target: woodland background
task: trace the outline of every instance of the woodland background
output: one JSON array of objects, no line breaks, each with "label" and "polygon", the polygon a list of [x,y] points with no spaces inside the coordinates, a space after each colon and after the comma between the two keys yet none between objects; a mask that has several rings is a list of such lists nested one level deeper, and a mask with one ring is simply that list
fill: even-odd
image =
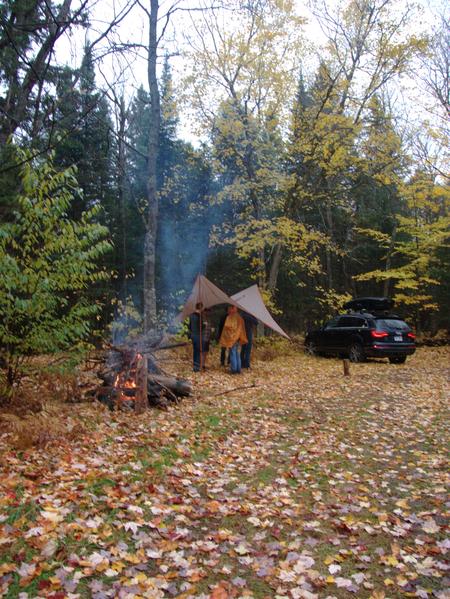
[{"label": "woodland background", "polygon": [[[116,5],[88,0],[0,0],[0,320],[1,360],[13,370],[22,356],[71,347],[81,339],[98,339],[113,332],[116,338],[129,329],[149,331],[169,320],[183,303],[197,273],[201,271],[229,294],[257,282],[282,326],[296,333],[328,316],[353,295],[389,295],[396,299],[398,311],[420,331],[436,332],[449,327],[449,191],[446,171],[449,98],[448,21],[443,11],[392,0],[349,0],[335,4],[314,0],[306,6],[286,0],[256,0],[206,3],[127,0]],[[314,41],[307,34],[306,8],[319,33]],[[81,42],[84,49],[79,61],[67,49]],[[138,81],[143,63],[145,77]]]}]

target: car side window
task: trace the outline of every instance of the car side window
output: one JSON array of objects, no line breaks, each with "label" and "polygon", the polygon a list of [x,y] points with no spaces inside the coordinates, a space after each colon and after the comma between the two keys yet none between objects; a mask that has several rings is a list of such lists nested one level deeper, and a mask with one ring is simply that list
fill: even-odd
[{"label": "car side window", "polygon": [[339,325],[341,327],[352,327],[357,326],[355,322],[355,321],[359,320],[355,318],[350,316],[344,316],[340,318]]},{"label": "car side window", "polygon": [[367,322],[364,318],[353,316],[344,316],[340,318],[339,326],[349,328],[349,327],[356,328],[368,327],[368,323]]},{"label": "car side window", "polygon": [[328,322],[325,326],[326,329],[333,328],[339,326],[339,321],[340,321],[339,317],[336,317]]}]

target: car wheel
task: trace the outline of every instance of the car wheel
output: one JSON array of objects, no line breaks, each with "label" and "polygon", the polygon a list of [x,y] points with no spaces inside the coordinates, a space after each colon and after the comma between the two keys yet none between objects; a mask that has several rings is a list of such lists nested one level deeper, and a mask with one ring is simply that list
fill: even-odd
[{"label": "car wheel", "polygon": [[391,357],[389,358],[389,362],[392,364],[401,364],[405,363],[406,359],[406,356],[394,356],[396,357]]},{"label": "car wheel", "polygon": [[363,362],[365,358],[365,357],[362,345],[359,343],[353,343],[350,347],[348,352],[349,358],[351,362]]},{"label": "car wheel", "polygon": [[310,341],[305,344],[305,353],[308,355],[312,356],[316,356],[318,355],[317,348],[316,344],[312,341]]}]

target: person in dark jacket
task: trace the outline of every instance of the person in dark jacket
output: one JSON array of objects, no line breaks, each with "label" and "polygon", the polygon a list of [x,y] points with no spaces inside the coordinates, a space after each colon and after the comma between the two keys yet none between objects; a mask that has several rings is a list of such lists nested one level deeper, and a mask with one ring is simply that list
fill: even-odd
[{"label": "person in dark jacket", "polygon": [[255,328],[258,323],[257,319],[247,312],[241,311],[241,315],[244,321],[246,335],[247,337],[247,343],[241,346],[241,362],[242,368],[250,369],[250,361],[252,348],[253,336]]},{"label": "person in dark jacket", "polygon": [[203,344],[202,334],[203,322],[203,304],[200,302],[195,305],[195,311],[189,316],[189,328],[188,335],[192,342],[193,348],[193,371],[197,372],[201,369],[203,360],[202,359],[202,354],[201,347]]},{"label": "person in dark jacket", "polygon": [[204,308],[202,316],[202,348],[201,363],[201,367],[204,371],[206,368],[206,361],[209,351],[210,347],[211,335],[212,330],[210,316],[211,312],[210,308]]}]

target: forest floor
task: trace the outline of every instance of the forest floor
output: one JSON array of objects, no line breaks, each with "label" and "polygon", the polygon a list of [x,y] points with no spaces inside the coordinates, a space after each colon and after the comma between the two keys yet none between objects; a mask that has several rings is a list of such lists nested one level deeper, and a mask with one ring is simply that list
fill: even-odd
[{"label": "forest floor", "polygon": [[[308,357],[293,351],[272,360],[255,359],[252,371],[233,377],[217,365],[200,374],[191,372],[188,347],[172,354],[164,368],[193,380],[195,393],[167,411],[150,410],[142,416],[109,412],[97,403],[60,407],[59,414],[72,413],[72,432],[42,448],[11,450],[11,436],[0,436],[0,596],[10,598],[188,598],[345,598],[450,597],[450,572],[446,556],[449,550],[448,449],[449,348],[421,348],[403,365],[391,365],[381,360],[351,365],[351,377],[344,377],[341,360]],[[219,363],[216,349],[209,361]]]}]

